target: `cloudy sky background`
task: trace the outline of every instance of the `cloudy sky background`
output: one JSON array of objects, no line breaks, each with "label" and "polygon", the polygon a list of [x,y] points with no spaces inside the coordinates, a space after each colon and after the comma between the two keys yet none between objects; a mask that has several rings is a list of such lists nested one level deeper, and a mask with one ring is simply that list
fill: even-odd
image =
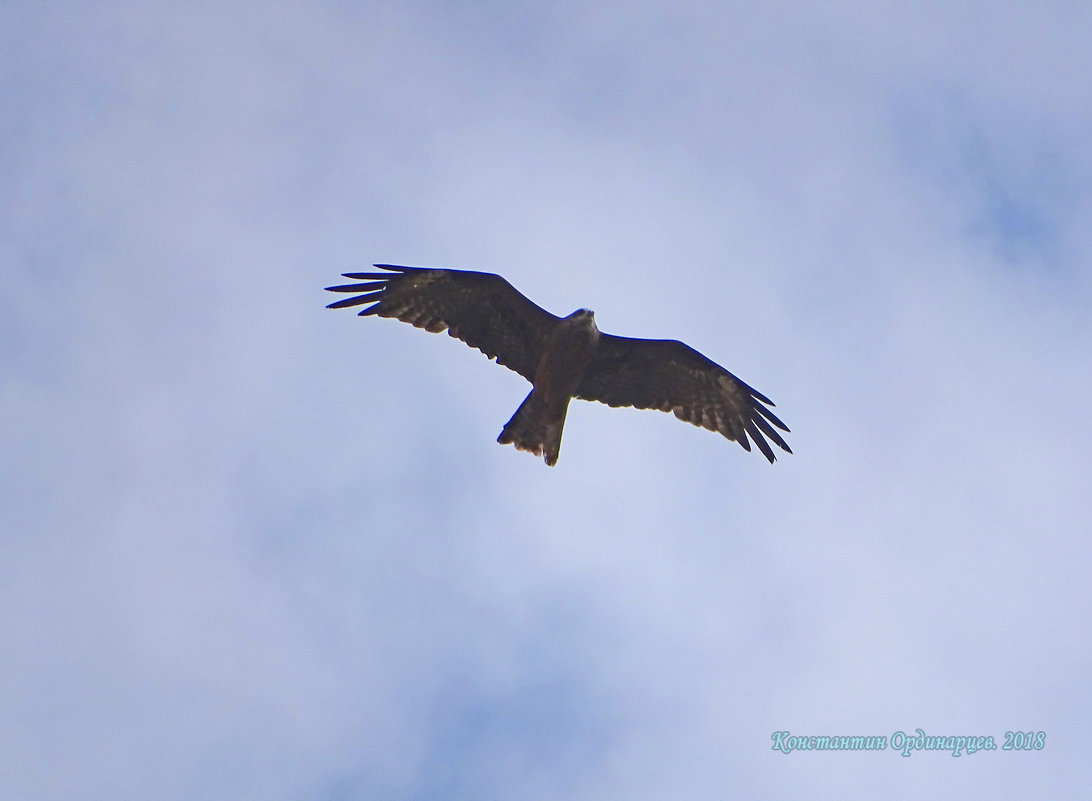
[{"label": "cloudy sky background", "polygon": [[[0,796],[23,799],[604,799],[1069,797],[1092,784],[1092,606],[1089,492],[1092,390],[1092,14],[1087,3],[646,3],[16,2],[0,4]],[[324,286],[375,261],[495,270],[555,314],[589,305],[606,332],[685,339],[775,400],[795,453],[775,463],[665,415],[575,404],[556,469],[493,441],[529,387],[450,338],[325,308]],[[773,753],[770,733],[889,735],[918,728],[944,736],[1046,731],[1043,751],[975,753]]]}]

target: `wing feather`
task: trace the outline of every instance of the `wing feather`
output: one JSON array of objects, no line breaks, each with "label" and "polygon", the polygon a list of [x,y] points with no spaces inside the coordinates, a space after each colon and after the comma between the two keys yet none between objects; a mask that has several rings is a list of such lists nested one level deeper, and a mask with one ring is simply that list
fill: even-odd
[{"label": "wing feather", "polygon": [[356,295],[330,304],[327,308],[344,308],[367,304],[372,304],[358,313],[362,316],[374,315],[397,319],[434,333],[445,331],[532,381],[543,343],[560,319],[531,302],[500,275],[479,272],[376,264],[383,273],[345,273],[343,277],[365,282],[327,287],[328,291]]},{"label": "wing feather", "polygon": [[767,406],[774,406],[772,401],[696,350],[679,341],[638,339],[601,334],[595,360],[587,367],[575,394],[577,398],[601,402],[613,407],[625,406],[674,412],[679,419],[721,434],[750,452],[752,441],[771,463],[776,458],[767,438],[788,453],[793,452],[774,427],[786,432],[790,431]]}]

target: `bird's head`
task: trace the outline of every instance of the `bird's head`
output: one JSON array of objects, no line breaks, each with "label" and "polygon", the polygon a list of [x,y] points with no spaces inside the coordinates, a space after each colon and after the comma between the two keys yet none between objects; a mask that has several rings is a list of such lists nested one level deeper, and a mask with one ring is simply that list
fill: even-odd
[{"label": "bird's head", "polygon": [[571,313],[566,319],[570,320],[590,329],[598,330],[595,322],[593,310],[582,308]]}]

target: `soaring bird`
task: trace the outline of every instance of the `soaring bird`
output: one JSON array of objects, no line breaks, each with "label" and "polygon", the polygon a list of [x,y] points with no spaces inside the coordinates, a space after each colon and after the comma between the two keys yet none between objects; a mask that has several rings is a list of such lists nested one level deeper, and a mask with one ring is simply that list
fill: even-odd
[{"label": "soaring bird", "polygon": [[501,276],[483,272],[376,264],[381,273],[344,273],[343,277],[360,282],[327,287],[328,291],[354,295],[330,304],[327,308],[344,308],[370,304],[358,314],[394,318],[431,332],[445,331],[529,380],[533,388],[498,436],[498,441],[542,457],[550,467],[557,462],[568,405],[572,398],[601,402],[613,407],[632,407],[672,412],[680,419],[715,432],[751,451],[749,437],[772,464],[776,457],[766,437],[787,453],[793,452],[775,429],[790,431],[770,409],[775,403],[684,342],[620,337],[598,331],[592,310],[581,308],[564,317],[556,317],[529,300]]}]

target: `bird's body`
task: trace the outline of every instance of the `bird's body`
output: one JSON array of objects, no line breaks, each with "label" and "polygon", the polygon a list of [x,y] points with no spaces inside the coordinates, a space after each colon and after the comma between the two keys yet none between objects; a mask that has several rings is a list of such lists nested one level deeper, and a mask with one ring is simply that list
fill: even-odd
[{"label": "bird's body", "polygon": [[594,322],[594,315],[590,310],[582,309],[560,320],[545,343],[535,369],[532,390],[497,438],[500,444],[514,444],[516,448],[543,456],[548,465],[554,465],[558,458],[564,423],[569,403],[576,392],[587,368],[594,360],[600,334]]},{"label": "bird's body", "polygon": [[612,405],[672,411],[679,418],[721,434],[750,450],[748,434],[771,463],[776,459],[763,434],[788,453],[792,451],[773,427],[789,430],[765,405],[774,403],[698,352],[679,341],[635,339],[600,333],[590,310],[580,309],[561,319],[534,304],[498,275],[468,271],[379,265],[387,273],[346,273],[345,277],[366,282],[328,287],[332,291],[357,295],[329,305],[330,309],[371,304],[359,314],[392,317],[436,333],[445,330],[528,379],[534,387],[498,437],[498,441],[543,457],[548,465],[556,464],[568,405],[573,397]]}]

